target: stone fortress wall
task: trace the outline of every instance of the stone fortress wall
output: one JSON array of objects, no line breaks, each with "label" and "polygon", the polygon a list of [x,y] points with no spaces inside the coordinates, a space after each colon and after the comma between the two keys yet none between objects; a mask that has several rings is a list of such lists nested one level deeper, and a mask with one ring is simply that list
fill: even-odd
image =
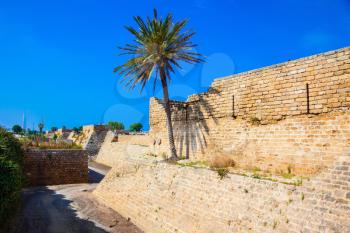
[{"label": "stone fortress wall", "polygon": [[290,184],[258,177],[230,173],[222,179],[216,171],[205,168],[197,168],[166,163],[159,157],[145,156],[145,153],[168,153],[168,147],[164,109],[161,101],[153,98],[150,103],[150,135],[120,137],[117,142],[112,142],[114,135],[109,131],[95,160],[104,163],[113,167],[93,193],[97,198],[130,220],[146,232],[159,233],[176,232],[190,233],[243,232],[350,232],[350,47],[240,74],[214,81],[209,92],[191,96],[187,102],[172,102],[175,136],[179,154],[193,160],[211,159],[217,155],[233,156],[238,167],[258,167],[265,170],[284,170],[291,169],[292,174],[306,176],[299,184]]},{"label": "stone fortress wall", "polygon": [[86,141],[84,142],[83,147],[86,151],[88,151],[90,156],[96,156],[98,153],[105,138],[108,131],[108,129],[103,125],[93,125],[89,126],[84,126],[83,129],[83,134],[85,131],[88,136]]},{"label": "stone fortress wall", "polygon": [[[286,170],[288,166],[293,168],[293,173],[303,175],[314,174],[328,167],[338,157],[350,151],[350,47],[337,50],[292,61],[242,73],[224,78],[216,79],[211,86],[208,92],[190,96],[186,102],[172,102],[174,133],[178,154],[193,160],[202,159],[211,159],[215,155],[224,155],[233,157],[239,167],[248,167],[253,165],[266,170]],[[154,140],[154,153],[168,152],[168,147],[165,114],[161,100],[153,98],[150,101],[150,135]]]},{"label": "stone fortress wall", "polygon": [[291,185],[239,175],[231,174],[221,180],[217,172],[205,169],[172,165],[165,163],[142,164],[138,163],[120,163],[114,166],[94,192],[95,196],[105,204],[132,221],[145,232],[156,233],[225,233],[234,232],[238,233],[257,232],[289,232],[293,233],[306,232],[350,232],[350,153],[340,157],[327,169],[317,176],[299,186]]},{"label": "stone fortress wall", "polygon": [[136,161],[146,160],[146,154],[149,153],[150,149],[149,145],[152,143],[152,138],[147,135],[119,135],[117,141],[115,141],[115,135],[112,131],[108,131],[100,149],[98,154],[96,156],[95,161],[111,167],[117,166],[117,165],[126,161],[127,160],[138,160]]},{"label": "stone fortress wall", "polygon": [[96,156],[98,153],[105,139],[106,135],[108,131],[108,127],[107,127],[103,125],[85,125],[87,126],[83,126],[83,129],[81,133],[77,135],[76,133],[72,131],[69,136],[68,139],[72,140],[75,143],[82,146],[83,149],[87,152],[89,156]]}]

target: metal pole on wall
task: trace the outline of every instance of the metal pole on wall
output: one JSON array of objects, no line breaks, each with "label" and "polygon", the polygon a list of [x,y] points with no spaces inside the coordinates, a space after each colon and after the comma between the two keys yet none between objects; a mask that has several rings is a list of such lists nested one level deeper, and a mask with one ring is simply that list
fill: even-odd
[{"label": "metal pole on wall", "polygon": [[309,91],[309,85],[307,82],[306,87],[306,93],[307,97],[306,95],[307,99],[307,114],[310,114],[310,106]]}]

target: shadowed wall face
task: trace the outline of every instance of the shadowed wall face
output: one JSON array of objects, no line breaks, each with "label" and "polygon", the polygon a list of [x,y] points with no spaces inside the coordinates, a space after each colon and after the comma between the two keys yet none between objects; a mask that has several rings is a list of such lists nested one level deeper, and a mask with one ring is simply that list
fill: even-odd
[{"label": "shadowed wall face", "polygon": [[98,153],[105,138],[108,131],[108,128],[103,125],[85,125],[87,126],[83,126],[83,129],[81,133],[76,133],[73,131],[70,133],[68,139],[72,140],[75,143],[82,146],[83,149],[87,152],[89,156],[96,156]]},{"label": "shadowed wall face", "polygon": [[[266,170],[285,170],[292,165],[295,174],[312,174],[326,167],[337,157],[350,149],[350,47],[326,53],[239,74],[229,77],[215,80],[208,92],[190,96],[187,102],[176,102],[172,103],[174,131],[179,156],[195,159],[211,159],[215,155],[225,155],[234,157],[239,167],[256,166]],[[161,101],[153,98],[150,102],[150,135],[157,141],[162,141],[153,147],[154,152],[168,152],[165,115]]]},{"label": "shadowed wall face", "polygon": [[29,186],[54,185],[62,184],[83,183],[88,183],[88,159],[87,155],[84,150],[30,150],[25,153],[25,162],[24,169],[27,180]]}]

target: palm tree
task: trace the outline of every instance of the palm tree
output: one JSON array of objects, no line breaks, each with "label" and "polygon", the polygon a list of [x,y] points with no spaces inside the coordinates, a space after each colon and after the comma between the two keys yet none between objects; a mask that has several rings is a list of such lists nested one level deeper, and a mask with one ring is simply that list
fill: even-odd
[{"label": "palm tree", "polygon": [[39,129],[41,135],[44,127],[44,123],[42,122],[38,124],[38,127]]},{"label": "palm tree", "polygon": [[176,148],[175,148],[172,125],[170,105],[168,87],[168,83],[171,79],[171,73],[175,73],[176,68],[181,69],[179,62],[185,62],[193,64],[203,62],[204,58],[201,54],[191,51],[196,45],[190,42],[195,33],[190,30],[182,31],[188,21],[187,19],[177,22],[173,22],[173,16],[169,13],[165,19],[157,16],[157,12],[155,9],[153,18],[147,17],[147,20],[143,20],[140,16],[133,17],[138,26],[138,30],[130,26],[126,26],[126,29],[134,36],[134,40],[132,44],[127,44],[123,47],[119,47],[123,52],[120,54],[133,56],[123,64],[113,70],[123,76],[122,82],[126,83],[125,85],[133,89],[138,85],[141,85],[141,92],[154,73],[153,90],[155,90],[157,80],[160,79],[162,86],[165,111],[166,114],[169,142],[171,154],[171,159],[177,159]]}]

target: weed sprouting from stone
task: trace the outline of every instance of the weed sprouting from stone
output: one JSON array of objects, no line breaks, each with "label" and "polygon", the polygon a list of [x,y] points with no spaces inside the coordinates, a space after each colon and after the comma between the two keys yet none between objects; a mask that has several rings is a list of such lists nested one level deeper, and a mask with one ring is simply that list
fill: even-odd
[{"label": "weed sprouting from stone", "polygon": [[189,162],[185,162],[187,163],[181,162],[177,162],[178,165],[185,167],[185,166],[192,167],[204,168],[208,168],[209,167],[209,163],[206,161],[193,161]]},{"label": "weed sprouting from stone", "polygon": [[153,157],[157,157],[157,154],[152,152],[150,152],[145,155],[147,155]]},{"label": "weed sprouting from stone", "polygon": [[252,117],[248,120],[250,124],[255,125],[260,125],[261,124],[261,120],[259,118],[255,117]]},{"label": "weed sprouting from stone", "polygon": [[293,184],[296,186],[301,186],[303,184],[303,180],[304,179],[300,178],[296,180],[296,182],[295,180]]},{"label": "weed sprouting from stone", "polygon": [[254,167],[253,170],[254,173],[259,172],[262,170],[258,167]]},{"label": "weed sprouting from stone", "polygon": [[221,180],[226,177],[227,177],[227,176],[229,172],[227,168],[219,168],[216,170]]},{"label": "weed sprouting from stone", "polygon": [[278,182],[278,180],[270,177],[264,177],[264,180],[268,180],[274,182]]},{"label": "weed sprouting from stone", "polygon": [[136,172],[139,170],[140,166],[139,164],[135,165],[134,166]]},{"label": "weed sprouting from stone", "polygon": [[273,223],[272,228],[275,229],[276,229],[276,228],[278,224],[279,223],[275,220]]},{"label": "weed sprouting from stone", "polygon": [[161,156],[165,161],[168,157],[167,153],[163,152],[162,151]]},{"label": "weed sprouting from stone", "polygon": [[282,177],[286,179],[290,179],[294,177],[295,176],[291,173],[286,173],[282,174]]},{"label": "weed sprouting from stone", "polygon": [[281,182],[281,183],[289,185],[300,186],[303,184],[303,179],[301,178],[298,179],[292,182]]}]

